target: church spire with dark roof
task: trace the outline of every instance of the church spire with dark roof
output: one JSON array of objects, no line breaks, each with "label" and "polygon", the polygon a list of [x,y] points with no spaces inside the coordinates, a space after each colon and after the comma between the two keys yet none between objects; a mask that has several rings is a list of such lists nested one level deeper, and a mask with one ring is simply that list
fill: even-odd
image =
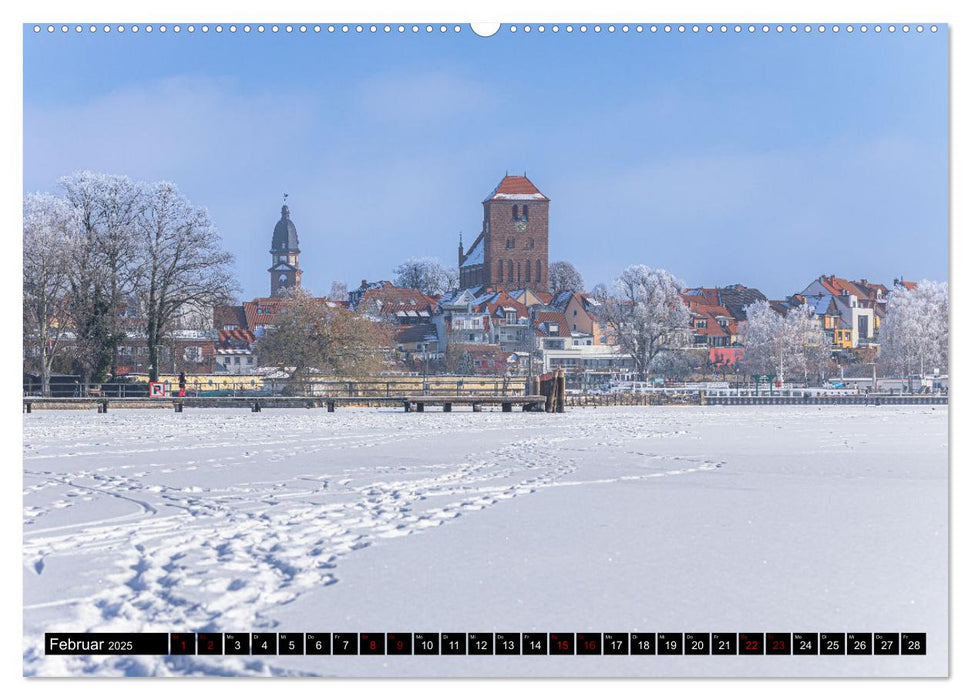
[{"label": "church spire with dark roof", "polygon": [[272,258],[272,264],[268,271],[271,278],[271,296],[280,296],[286,288],[299,288],[302,272],[299,267],[299,243],[296,228],[290,217],[289,207],[286,203],[288,195],[284,193],[284,203],[281,209],[281,217],[274,228],[270,251]]},{"label": "church spire with dark roof", "polygon": [[284,203],[281,209],[281,217],[274,228],[270,254],[287,253],[299,253],[299,245],[296,228],[291,219],[289,208],[286,202],[287,195],[285,195]]}]

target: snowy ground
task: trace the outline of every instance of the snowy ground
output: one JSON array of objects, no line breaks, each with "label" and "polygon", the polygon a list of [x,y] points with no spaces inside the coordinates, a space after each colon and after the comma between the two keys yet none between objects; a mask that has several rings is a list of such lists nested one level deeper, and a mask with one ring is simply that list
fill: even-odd
[{"label": "snowy ground", "polygon": [[[24,673],[30,675],[294,675],[441,676],[943,675],[947,673],[948,555],[947,408],[943,407],[658,407],[575,409],[560,415],[488,412],[414,413],[380,409],[286,410],[191,409],[182,414],[159,410],[41,411],[24,416]],[[804,657],[502,657],[106,657],[44,657],[44,631],[207,631],[311,632],[527,631],[794,632],[928,632],[928,656]]]}]

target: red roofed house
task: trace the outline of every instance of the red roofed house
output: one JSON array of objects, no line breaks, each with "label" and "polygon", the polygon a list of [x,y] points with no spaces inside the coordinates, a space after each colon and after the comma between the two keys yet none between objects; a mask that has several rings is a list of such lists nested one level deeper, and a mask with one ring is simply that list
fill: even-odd
[{"label": "red roofed house", "polygon": [[460,239],[458,253],[461,289],[479,286],[498,286],[511,289],[528,287],[541,292],[548,292],[548,258],[549,200],[525,175],[521,176],[506,175],[483,202],[483,229],[466,251]]},{"label": "red roofed house", "polygon": [[850,334],[850,347],[854,348],[874,344],[877,326],[877,290],[866,282],[856,283],[831,275],[822,275],[808,285],[800,294],[814,308],[828,308],[829,301],[825,297],[831,297],[843,322],[843,330],[848,329]]},{"label": "red roofed house", "polygon": [[218,330],[218,338],[214,348],[215,364],[214,371],[218,373],[243,374],[248,374],[254,371],[256,367],[256,358],[252,349],[255,338],[249,330],[242,329]]},{"label": "red roofed house", "polygon": [[376,318],[399,325],[411,325],[429,322],[439,298],[427,295],[416,289],[398,287],[387,281],[372,283],[362,280],[361,287],[349,294],[351,310],[361,310]]},{"label": "red roofed house", "polygon": [[707,348],[708,362],[717,368],[722,368],[735,364],[741,360],[744,349],[739,343],[739,319],[725,306],[718,303],[719,296],[718,289],[699,288],[682,293],[682,299],[688,307],[691,315],[691,336],[695,347]]},{"label": "red roofed house", "polygon": [[593,345],[607,344],[608,329],[600,322],[599,317],[601,303],[587,293],[580,293],[569,291],[564,291],[559,294],[550,302],[550,306],[562,310],[571,332],[591,336]]}]

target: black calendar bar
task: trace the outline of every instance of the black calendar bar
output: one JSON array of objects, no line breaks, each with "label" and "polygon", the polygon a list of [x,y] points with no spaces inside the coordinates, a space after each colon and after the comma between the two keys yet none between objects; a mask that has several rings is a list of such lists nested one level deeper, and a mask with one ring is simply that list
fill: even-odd
[{"label": "black calendar bar", "polygon": [[413,656],[417,655],[546,656],[731,656],[874,656],[927,655],[927,633],[887,632],[752,632],[736,633],[714,632],[474,632],[468,633],[440,632],[306,632],[174,632],[166,633],[45,633],[45,653],[49,655],[340,655]]},{"label": "black calendar bar", "polygon": [[45,655],[165,655],[169,654],[169,633],[45,633]]}]

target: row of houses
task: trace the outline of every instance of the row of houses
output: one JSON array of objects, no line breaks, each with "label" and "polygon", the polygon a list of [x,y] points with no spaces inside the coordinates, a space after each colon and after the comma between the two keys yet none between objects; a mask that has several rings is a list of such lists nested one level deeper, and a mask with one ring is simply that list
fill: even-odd
[{"label": "row of houses", "polygon": [[[368,290],[351,295],[350,306],[394,325],[395,350],[398,358],[408,367],[426,369],[430,361],[436,369],[472,371],[481,374],[523,374],[548,370],[554,354],[575,352],[580,348],[605,347],[607,339],[596,312],[599,303],[587,293],[564,292],[558,295],[526,288],[507,290],[483,285],[455,291],[436,297],[415,298],[412,290],[402,290],[385,281],[368,285]],[[542,359],[535,364],[531,349],[536,350]]]},{"label": "row of houses", "polygon": [[[745,320],[745,307],[757,301],[767,301],[774,310],[783,315],[795,308],[808,304],[834,351],[878,347],[880,326],[887,313],[887,300],[891,288],[864,279],[853,281],[831,275],[821,275],[799,292],[780,300],[769,300],[757,290],[738,285],[719,288],[697,288],[684,290],[682,296],[692,313],[692,332],[695,346],[707,346],[710,350],[710,362],[716,366],[735,363],[740,359],[744,349],[740,341],[741,325]],[[895,278],[893,286],[913,290],[917,283]]]},{"label": "row of houses", "polygon": [[[589,293],[568,291],[555,294],[526,288],[505,289],[484,285],[431,296],[417,290],[397,287],[388,281],[364,282],[343,301],[319,300],[332,306],[343,305],[391,326],[393,341],[387,355],[399,371],[472,373],[495,375],[541,373],[559,367],[597,382],[631,375],[634,363],[613,340],[609,328],[601,320],[601,302]],[[807,303],[818,319],[835,352],[877,347],[890,288],[863,280],[853,281],[825,274],[783,300],[770,300],[757,289],[738,284],[721,287],[696,287],[683,290],[681,296],[691,315],[686,343],[716,371],[728,371],[743,358],[742,334],[746,307],[758,301],[765,301],[780,314]],[[165,369],[245,375],[261,372],[257,343],[287,304],[283,297],[261,297],[236,305],[216,307],[209,330],[188,329],[174,331],[161,355]],[[144,372],[148,348],[136,331],[119,349],[119,372]],[[913,289],[914,283],[897,279],[892,284]]]}]

